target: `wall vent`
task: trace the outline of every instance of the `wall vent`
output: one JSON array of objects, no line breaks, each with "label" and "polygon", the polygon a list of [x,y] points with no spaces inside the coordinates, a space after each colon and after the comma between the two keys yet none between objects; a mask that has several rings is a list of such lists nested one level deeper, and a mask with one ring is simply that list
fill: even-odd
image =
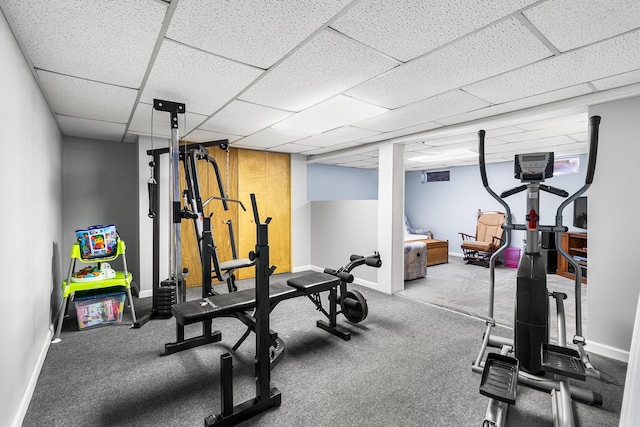
[{"label": "wall vent", "polygon": [[422,183],[447,181],[450,181],[450,170],[444,171],[422,171]]}]

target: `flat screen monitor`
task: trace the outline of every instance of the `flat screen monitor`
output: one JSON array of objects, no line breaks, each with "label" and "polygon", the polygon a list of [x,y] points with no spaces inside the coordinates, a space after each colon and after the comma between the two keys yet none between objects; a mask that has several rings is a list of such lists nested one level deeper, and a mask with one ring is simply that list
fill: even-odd
[{"label": "flat screen monitor", "polygon": [[587,229],[587,197],[579,197],[574,201],[573,208],[573,226],[577,228],[583,229]]}]

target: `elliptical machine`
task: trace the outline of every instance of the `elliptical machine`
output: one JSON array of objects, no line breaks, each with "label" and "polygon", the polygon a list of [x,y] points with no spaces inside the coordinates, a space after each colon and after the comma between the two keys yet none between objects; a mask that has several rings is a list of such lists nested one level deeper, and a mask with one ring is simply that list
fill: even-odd
[{"label": "elliptical machine", "polygon": [[[483,426],[505,426],[508,404],[515,404],[517,384],[522,383],[551,393],[555,426],[575,426],[572,398],[594,405],[602,405],[601,394],[569,384],[569,378],[585,381],[586,376],[600,378],[600,373],[592,366],[584,349],[586,343],[582,333],[581,294],[581,267],[561,246],[561,234],[569,229],[563,225],[563,212],[566,207],[586,191],[592,183],[595,170],[600,116],[592,116],[590,120],[590,146],[585,184],[575,193],[569,197],[566,191],[543,184],[544,180],[553,176],[554,156],[552,152],[542,153],[519,154],[515,156],[514,174],[523,184],[498,195],[490,188],[487,177],[484,150],[485,130],[479,131],[479,156],[480,172],[484,188],[505,208],[506,221],[503,227],[506,232],[506,243],[490,257],[490,301],[485,333],[481,349],[473,364],[472,371],[482,374],[480,393],[490,398]],[[526,249],[518,266],[514,334],[514,340],[491,335],[495,322],[493,317],[495,278],[495,261],[509,245],[511,230],[526,230]],[[554,232],[557,250],[575,269],[575,283],[576,334],[573,338],[573,347],[567,347],[563,299],[567,298],[566,294],[558,292],[548,293],[545,262],[538,249],[539,231]],[[541,190],[567,199],[557,208],[555,226],[539,225],[539,201]],[[511,209],[503,199],[523,191],[527,191],[526,224],[511,224]],[[557,322],[557,343],[549,343],[549,298],[555,299]],[[500,348],[500,353],[487,353],[488,346]]]}]

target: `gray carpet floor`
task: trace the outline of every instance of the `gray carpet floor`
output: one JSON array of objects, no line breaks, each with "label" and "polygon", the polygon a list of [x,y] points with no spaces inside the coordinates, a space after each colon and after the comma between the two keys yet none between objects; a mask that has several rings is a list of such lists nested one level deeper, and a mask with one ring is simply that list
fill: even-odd
[{"label": "gray carpet floor", "polygon": [[[397,294],[414,300],[432,304],[481,318],[487,318],[489,310],[490,270],[481,266],[469,265],[460,257],[451,256],[447,264],[435,265],[428,268],[426,277],[405,282],[405,290]],[[514,322],[514,313],[517,269],[498,265],[495,270],[495,285],[494,318],[497,323],[510,328]],[[567,337],[571,340],[576,331],[574,281],[555,274],[547,274],[547,287],[550,292],[561,292],[566,294],[568,298],[564,301]],[[584,284],[581,288],[582,326],[584,336],[587,332],[588,324],[587,302],[588,287]],[[557,337],[555,304],[550,299],[550,312],[551,316],[550,333],[553,338]]]},{"label": "gray carpet floor", "polygon": [[[299,298],[281,302],[271,314],[271,326],[285,342],[285,357],[271,373],[272,384],[282,392],[282,406],[266,411],[241,425],[250,426],[479,426],[486,410],[487,399],[479,394],[480,375],[471,372],[471,364],[478,352],[485,326],[481,320],[410,298],[407,294],[415,284],[408,285],[404,296],[392,296],[357,286],[368,302],[369,314],[363,323],[352,325],[340,318],[340,323],[352,332],[351,341],[343,341],[316,327],[315,322],[323,317],[307,299]],[[245,330],[236,319],[216,319],[214,327],[222,331],[222,342],[167,356],[159,356],[166,342],[174,341],[175,323],[173,319],[153,320],[141,329],[131,329],[125,324],[78,331],[74,313],[63,324],[62,342],[51,345],[24,421],[24,426],[148,426],[152,425],[201,426],[205,417],[220,412],[219,356],[228,351]],[[581,426],[614,426],[618,424],[627,364],[593,355],[592,362],[607,374],[608,382],[587,380],[589,387],[603,394],[605,403],[599,408],[576,402],[575,411]],[[517,404],[509,409],[508,424],[515,426],[553,426],[550,396],[520,385]],[[255,396],[253,369],[255,339],[252,335],[234,355],[235,402],[240,403]],[[433,286],[437,276],[455,268],[452,264],[430,268],[427,279],[415,287]],[[468,266],[467,286],[473,286],[472,277],[484,270],[480,267]],[[498,327],[495,333],[510,336],[510,329]],[[196,299],[199,291],[190,288],[187,298]],[[195,336],[199,332],[197,324],[187,332]],[[272,282],[285,279],[288,275],[272,276]],[[149,300],[138,300],[140,312]],[[243,281],[240,288],[252,285]],[[131,321],[127,311],[124,321]]]}]

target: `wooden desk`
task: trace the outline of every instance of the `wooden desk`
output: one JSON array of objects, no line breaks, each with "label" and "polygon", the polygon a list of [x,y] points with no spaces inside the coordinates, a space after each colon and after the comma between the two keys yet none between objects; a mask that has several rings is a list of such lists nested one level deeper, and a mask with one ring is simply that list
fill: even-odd
[{"label": "wooden desk", "polygon": [[430,266],[439,264],[448,263],[448,241],[443,241],[432,239],[420,239],[404,242],[424,242],[427,247],[427,266]]}]

